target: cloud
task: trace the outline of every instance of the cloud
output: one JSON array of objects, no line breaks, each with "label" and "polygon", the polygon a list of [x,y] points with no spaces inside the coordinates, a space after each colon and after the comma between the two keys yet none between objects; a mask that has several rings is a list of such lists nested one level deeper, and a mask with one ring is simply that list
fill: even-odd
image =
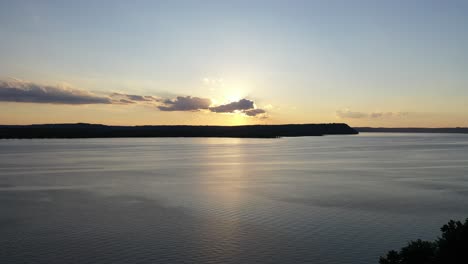
[{"label": "cloud", "polygon": [[226,104],[214,107],[209,108],[212,112],[221,113],[231,113],[237,110],[238,111],[248,110],[254,108],[254,102],[250,100],[246,99],[242,99],[236,102],[233,102]]},{"label": "cloud", "polygon": [[248,116],[254,117],[260,115],[265,116],[266,111],[262,109],[255,109],[255,105],[253,101],[246,99],[242,99],[238,101],[222,105],[211,107],[211,100],[206,98],[193,97],[189,96],[179,96],[175,99],[171,99],[161,100],[162,105],[158,106],[159,110],[164,111],[189,111],[208,110],[215,113],[228,113],[239,112],[244,114]]},{"label": "cloud", "polygon": [[372,118],[376,119],[378,118],[382,118],[399,117],[406,116],[409,114],[406,112],[373,112],[369,113],[363,112],[358,112],[350,111],[349,109],[346,109],[342,110],[337,110],[336,115],[340,118],[344,118],[344,119],[348,118],[352,118],[356,119],[361,118]]},{"label": "cloud", "polygon": [[108,97],[104,96],[99,96],[87,91],[67,87],[44,85],[28,82],[24,82],[19,80],[7,81],[0,81],[0,101],[7,102],[17,102],[38,103],[61,104],[70,104],[74,105],[85,104],[111,104],[112,100]]},{"label": "cloud", "polygon": [[[247,99],[242,99],[238,101],[216,106],[211,106],[212,102],[210,99],[206,98],[187,96],[178,96],[174,99],[170,99],[153,96],[118,93],[110,93],[107,95],[97,95],[88,91],[62,86],[44,85],[13,79],[9,81],[0,80],[0,102],[20,102],[37,103],[60,104],[78,105],[89,104],[106,104],[125,105],[136,104],[156,107],[161,111],[191,111],[208,110],[215,113],[242,113],[248,116],[253,117],[259,116],[266,119],[265,110],[256,108],[254,101]],[[265,107],[272,107],[269,104]]]},{"label": "cloud", "polygon": [[121,99],[117,102],[119,102],[123,104],[133,104],[136,102],[129,100],[125,99]]},{"label": "cloud", "polygon": [[266,113],[266,111],[262,109],[249,109],[251,110],[246,110],[242,112],[244,113],[248,116],[255,116]]},{"label": "cloud", "polygon": [[254,101],[246,99],[241,99],[241,100],[234,102],[209,108],[211,112],[220,113],[228,113],[239,112],[252,117],[259,115],[265,114],[267,112],[264,110],[255,108],[255,104]]},{"label": "cloud", "polygon": [[408,115],[408,113],[406,112],[373,112],[368,115],[372,118],[378,118],[395,117],[400,117]]},{"label": "cloud", "polygon": [[163,101],[163,105],[159,106],[158,105],[159,110],[164,111],[196,111],[204,109],[209,109],[209,108],[211,104],[211,100],[207,98],[203,98],[187,96],[183,97],[184,96],[179,96],[175,99],[167,99]]},{"label": "cloud", "polygon": [[126,95],[130,100],[135,101],[151,101],[152,99],[150,97],[137,95]]},{"label": "cloud", "polygon": [[118,93],[113,93],[109,96],[113,99],[113,103],[129,104],[140,103],[154,103],[159,102],[162,100],[160,98],[152,96],[147,96],[137,95]]},{"label": "cloud", "polygon": [[359,112],[350,111],[349,109],[346,109],[342,110],[338,110],[336,113],[337,116],[341,118],[355,118],[353,119],[364,118],[368,116],[368,114],[367,113]]},{"label": "cloud", "polygon": [[386,116],[386,113],[376,112],[372,113],[370,115],[371,118],[379,118],[384,116],[385,114]]},{"label": "cloud", "polygon": [[223,86],[224,84],[224,80],[223,78],[219,78],[215,79],[206,77],[202,79],[203,83],[206,85],[210,85]]},{"label": "cloud", "polygon": [[264,105],[263,108],[266,109],[270,110],[274,108],[275,107],[271,104],[266,104],[268,105]]}]

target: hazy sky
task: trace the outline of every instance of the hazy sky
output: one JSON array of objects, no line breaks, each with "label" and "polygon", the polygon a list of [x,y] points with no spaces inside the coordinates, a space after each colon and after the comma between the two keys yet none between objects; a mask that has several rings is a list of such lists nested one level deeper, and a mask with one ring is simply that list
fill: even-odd
[{"label": "hazy sky", "polygon": [[42,1],[0,0],[0,124],[58,123],[81,122],[128,125],[139,124],[220,124],[345,122],[353,126],[468,126],[468,1],[377,1],[332,1],[328,0],[316,1],[239,1],[155,1]]}]

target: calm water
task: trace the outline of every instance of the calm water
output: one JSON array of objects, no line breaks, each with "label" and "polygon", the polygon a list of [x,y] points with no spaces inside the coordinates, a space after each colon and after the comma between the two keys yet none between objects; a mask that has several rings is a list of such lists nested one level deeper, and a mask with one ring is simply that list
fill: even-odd
[{"label": "calm water", "polygon": [[357,136],[339,136],[269,139],[89,139],[67,140],[0,140],[0,263],[288,263],[377,263],[378,256],[393,248],[399,248],[412,238],[433,239],[439,234],[439,227],[450,219],[465,219],[468,215],[468,135],[428,134],[364,134]]}]

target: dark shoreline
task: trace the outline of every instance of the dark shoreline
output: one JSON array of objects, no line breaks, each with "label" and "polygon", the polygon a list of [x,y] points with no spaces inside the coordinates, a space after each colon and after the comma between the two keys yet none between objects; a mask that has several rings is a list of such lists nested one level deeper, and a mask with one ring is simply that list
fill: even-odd
[{"label": "dark shoreline", "polygon": [[91,124],[80,123],[76,124],[54,124],[32,125],[0,125],[0,139],[7,139],[48,138],[113,138],[136,137],[218,137],[251,138],[268,138],[289,137],[312,136],[335,135],[350,135],[359,134],[356,130],[343,123],[321,124],[298,124],[276,125],[257,125],[235,126],[186,126],[182,125],[178,126],[111,126],[96,124]]},{"label": "dark shoreline", "polygon": [[359,132],[371,132],[392,133],[451,133],[468,134],[468,128],[464,127],[446,128],[388,128],[380,127],[376,128],[372,127],[355,127],[353,128]]}]

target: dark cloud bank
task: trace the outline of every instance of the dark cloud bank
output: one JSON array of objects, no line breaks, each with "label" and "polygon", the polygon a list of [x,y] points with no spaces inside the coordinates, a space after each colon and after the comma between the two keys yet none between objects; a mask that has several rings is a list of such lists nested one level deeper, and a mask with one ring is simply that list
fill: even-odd
[{"label": "dark cloud bank", "polygon": [[64,104],[70,104],[74,105],[83,104],[111,104],[112,100],[108,97],[99,96],[86,91],[57,86],[40,85],[32,83],[16,81],[10,82],[4,81],[0,81],[0,101],[9,102],[22,102],[41,103]]},{"label": "dark cloud bank", "polygon": [[157,107],[162,111],[196,111],[204,109],[208,109],[211,104],[211,100],[210,99],[195,97],[187,96],[185,97],[179,96],[175,99],[171,100],[172,99],[167,99],[163,101],[163,105]]},{"label": "dark cloud bank", "polygon": [[191,111],[208,110],[215,113],[229,113],[238,112],[243,113],[249,116],[255,116],[266,113],[266,111],[262,109],[255,109],[255,105],[253,101],[246,99],[242,99],[236,102],[232,102],[227,104],[211,107],[211,100],[206,98],[193,97],[189,96],[184,97],[180,96],[175,99],[168,99],[163,101],[163,105],[157,107],[162,111]]},{"label": "dark cloud bank", "polygon": [[197,111],[204,110],[216,113],[228,113],[239,112],[249,116],[265,115],[266,111],[262,109],[256,109],[254,101],[244,99],[226,104],[217,106],[211,106],[212,103],[210,99],[190,96],[179,96],[174,99],[161,98],[153,96],[147,96],[118,93],[112,93],[107,96],[100,96],[84,90],[58,86],[43,85],[15,80],[13,81],[0,81],[0,101],[8,102],[42,103],[75,105],[86,104],[144,104],[157,107],[161,111]]},{"label": "dark cloud bank", "polygon": [[231,113],[237,111],[247,110],[255,108],[254,107],[254,102],[250,100],[244,99],[242,99],[236,102],[232,102],[227,104],[209,108],[212,112],[221,113]]}]

